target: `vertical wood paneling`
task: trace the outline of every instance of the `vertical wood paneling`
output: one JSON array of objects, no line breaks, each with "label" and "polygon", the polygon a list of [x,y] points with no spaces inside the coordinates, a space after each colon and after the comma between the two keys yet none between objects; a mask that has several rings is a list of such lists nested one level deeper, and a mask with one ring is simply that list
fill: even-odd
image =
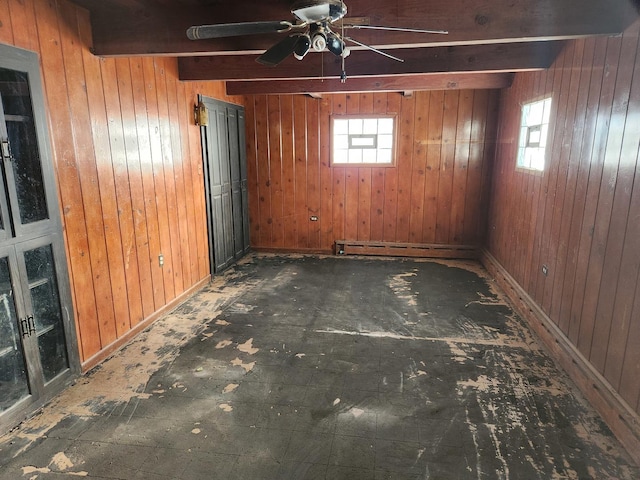
[{"label": "vertical wood paneling", "polygon": [[155,184],[153,174],[153,159],[149,127],[150,126],[143,69],[143,63],[141,58],[131,59],[130,65],[132,74],[132,87],[134,103],[135,121],[138,141],[140,164],[140,172],[142,187],[142,195],[144,207],[143,216],[146,227],[146,240],[149,250],[148,257],[140,260],[149,262],[153,304],[153,312],[165,305],[164,281],[162,270],[155,256],[155,252],[161,252],[157,211],[155,200]]},{"label": "vertical wood paneling", "polygon": [[[489,222],[488,248],[577,348],[636,412],[640,412],[640,307],[638,296],[640,289],[640,242],[639,170],[640,136],[637,119],[640,108],[640,59],[638,55],[640,22],[636,22],[622,37],[588,39],[569,43],[550,70],[544,75],[531,73],[517,75],[512,88],[503,92],[499,120],[499,143],[496,156]],[[545,171],[541,174],[515,173],[517,135],[510,134],[511,126],[519,123],[521,104],[552,94],[554,105],[551,121],[552,133]],[[542,275],[541,264],[550,266],[549,277]],[[526,249],[518,246],[526,237],[532,237]],[[526,186],[521,181],[522,175],[531,177]],[[517,222],[519,216],[530,220]]]},{"label": "vertical wood paneling", "polygon": [[[13,32],[13,41],[15,46],[33,51],[37,51],[39,47],[37,30],[35,18],[35,13],[33,0],[8,0],[11,25]],[[4,14],[1,18],[7,18]]]},{"label": "vertical wood paneling", "polygon": [[180,250],[181,268],[181,284],[185,286],[190,285],[191,245],[189,239],[189,227],[188,204],[184,179],[186,175],[187,161],[183,156],[183,142],[187,141],[181,135],[181,126],[178,93],[177,65],[165,61],[164,68],[165,72],[167,104],[168,107],[171,143],[173,174],[169,181],[173,183],[175,189],[177,202],[176,201],[178,219],[177,223],[178,231],[178,246]]},{"label": "vertical wood paneling", "polygon": [[[193,120],[191,105],[196,102],[198,94],[209,92],[199,83],[186,83],[185,88],[185,105],[182,111],[184,127],[188,133],[189,147],[189,158],[191,166],[191,190],[193,194],[194,214],[195,225],[201,225],[207,221],[206,202],[204,186],[204,170],[201,158],[202,152],[201,135],[197,129],[191,127]],[[194,236],[196,245],[196,255],[194,259],[193,277],[195,282],[204,277],[209,273],[208,263],[200,260],[209,256],[208,235],[206,229],[199,229]],[[216,95],[206,95],[212,98]]]},{"label": "vertical wood paneling", "polygon": [[[310,215],[316,215],[320,212],[321,198],[321,191],[319,182],[320,174],[320,161],[321,141],[319,133],[319,103],[316,99],[310,98],[306,98],[306,107],[308,123],[307,136],[307,178],[314,181],[307,181],[307,197],[308,207]],[[309,246],[313,249],[320,249],[320,222],[309,222]]]},{"label": "vertical wood paneling", "polygon": [[284,247],[284,206],[282,182],[282,140],[281,136],[282,132],[281,121],[280,98],[276,96],[271,96],[267,98],[268,106],[269,138],[269,152],[270,158],[269,183],[271,191],[271,218],[272,222],[271,247]]},{"label": "vertical wood paneling", "polygon": [[73,287],[78,291],[84,292],[83,298],[76,298],[76,309],[81,355],[85,357],[100,349],[101,343],[89,253],[89,245],[78,170],[75,155],[64,64],[62,53],[60,32],[58,28],[57,10],[55,2],[40,4],[36,14],[41,52],[44,83],[48,106],[55,163],[66,237]]},{"label": "vertical wood paneling", "polygon": [[281,104],[282,119],[286,119],[282,122],[283,128],[281,134],[282,151],[283,191],[283,196],[284,240],[284,244],[297,244],[296,202],[297,186],[295,181],[296,175],[296,166],[294,154],[294,132],[293,97],[287,97],[282,99]]},{"label": "vertical wood paneling", "polygon": [[[258,179],[257,186],[250,196],[252,228],[256,234],[251,239],[253,247],[295,250],[331,251],[335,240],[349,240],[457,244],[478,244],[482,241],[494,142],[498,96],[490,91],[424,91],[407,97],[397,93],[355,93],[326,95],[320,100],[298,96],[256,96],[248,99],[254,126],[247,140],[249,155]],[[330,166],[330,119],[332,114],[367,114],[394,114],[397,119],[397,157],[393,167]],[[283,234],[276,243],[261,230],[271,226],[282,230]],[[318,222],[309,221],[311,216],[318,216]],[[277,207],[267,210],[268,204]]]},{"label": "vertical wood paneling", "polygon": [[252,237],[252,242],[269,247],[272,245],[272,218],[271,207],[272,189],[270,177],[269,124],[268,118],[269,112],[268,108],[267,97],[263,95],[255,98],[256,155],[258,183],[257,195],[253,197],[254,201],[257,196],[259,203],[259,217],[257,223],[259,231],[257,236]]},{"label": "vertical wood paneling", "polygon": [[127,171],[123,125],[120,111],[120,107],[115,60],[110,59],[102,62],[101,67],[105,100],[105,106],[108,124],[108,135],[110,144],[111,158],[103,160],[104,169],[110,164],[114,176],[115,198],[117,205],[121,246],[123,255],[129,313],[127,317],[117,319],[116,325],[119,332],[123,334],[131,328],[133,318],[136,323],[143,317],[139,275],[137,264],[137,253],[134,245],[133,218]]},{"label": "vertical wood paneling", "polygon": [[[626,96],[628,101],[630,72],[633,68],[633,58],[625,64],[621,63],[622,38],[609,38],[605,68],[605,76],[601,98],[601,114],[603,119],[600,123],[600,130],[596,132],[600,145],[594,152],[598,157],[592,157],[592,175],[594,182],[590,182],[587,203],[591,216],[589,257],[585,258],[586,272],[578,341],[579,348],[591,359],[596,312],[598,307],[600,285],[602,277],[604,255],[610,218],[612,197],[615,186],[617,165],[620,157],[620,141],[626,113],[626,101],[624,111],[620,111],[619,99]],[[596,173],[593,170],[593,165],[597,165]]]},{"label": "vertical wood paneling", "polygon": [[429,244],[436,243],[436,222],[438,211],[439,187],[439,180],[441,168],[441,160],[444,120],[444,91],[430,92],[429,112],[427,132],[427,152],[425,190],[425,195],[423,215],[423,242]]},{"label": "vertical wood paneling", "polygon": [[[590,263],[599,262],[600,281],[596,294],[599,299],[594,315],[591,351],[590,359],[599,371],[603,372],[611,338],[612,317],[617,288],[628,214],[638,149],[638,124],[632,117],[634,110],[640,106],[636,102],[630,103],[631,89],[638,44],[638,22],[622,39],[621,52],[616,81],[616,86],[605,156],[604,171],[598,205],[597,222],[593,237],[597,243],[597,260],[591,258]],[[608,342],[600,341],[607,337]],[[621,348],[620,344],[612,348]]]},{"label": "vertical wood paneling", "polygon": [[[168,221],[167,194],[164,171],[162,138],[160,125],[159,102],[157,91],[155,68],[154,60],[146,57],[143,61],[144,71],[145,95],[148,116],[153,180],[153,190],[155,198],[150,200],[156,204],[151,208],[155,208],[157,223],[159,247],[158,251],[165,255],[171,253],[171,239]],[[164,296],[167,303],[176,297],[171,263],[166,263],[161,270]],[[206,274],[201,271],[201,275]]]},{"label": "vertical wood paneling", "polygon": [[[40,56],[60,206],[63,222],[81,360],[85,362],[128,334],[130,330],[207,276],[209,272],[199,128],[193,124],[191,111],[197,93],[238,103],[241,99],[228,99],[221,82],[204,82],[197,85],[185,85],[177,78],[177,61],[168,58],[100,59],[90,53],[91,32],[88,12],[65,0],[1,0],[0,5],[0,41],[37,52]],[[164,267],[159,267],[158,256],[164,254]]]},{"label": "vertical wood paneling", "polygon": [[590,82],[590,75],[581,68],[585,63],[590,64],[593,60],[593,42],[581,41],[577,43],[577,54],[574,59],[573,72],[575,80],[571,87],[576,93],[576,102],[573,106],[574,116],[572,129],[570,123],[564,132],[567,137],[565,144],[569,150],[569,155],[567,179],[567,187],[564,192],[563,208],[561,214],[561,229],[559,233],[560,243],[554,271],[557,272],[554,278],[552,305],[552,317],[561,318],[560,327],[564,333],[568,334],[570,321],[568,317],[561,317],[564,295],[564,286],[567,280],[567,275],[571,275],[574,270],[569,262],[570,254],[570,233],[574,216],[575,200],[578,190],[579,171],[581,167],[580,154],[585,125],[586,113]]},{"label": "vertical wood paneling", "polygon": [[165,260],[165,265],[171,269],[175,295],[184,290],[182,259],[182,245],[180,237],[178,206],[178,197],[176,191],[174,172],[174,160],[172,130],[168,103],[167,82],[166,59],[155,59],[156,73],[156,87],[158,95],[158,107],[160,123],[161,144],[163,156],[163,169],[168,217],[166,217],[167,223],[172,226],[170,230],[170,258]]},{"label": "vertical wood paneling", "polygon": [[409,241],[412,243],[423,243],[423,231],[425,187],[427,148],[427,143],[429,112],[430,95],[420,95],[415,101],[414,118],[413,149],[412,159],[410,212],[409,225]]},{"label": "vertical wood paneling", "polygon": [[470,239],[469,243],[474,244],[480,241],[480,236],[478,232],[481,216],[475,215],[476,211],[476,205],[482,195],[482,171],[485,158],[485,144],[486,122],[482,120],[488,116],[489,96],[489,91],[475,91],[473,101],[469,150],[467,184],[464,209],[464,229],[463,234],[465,238]]},{"label": "vertical wood paneling", "polygon": [[[358,226],[357,239],[371,239],[371,206],[372,168],[358,168],[358,213],[357,218]],[[372,93],[364,93],[360,95],[359,109],[359,113],[366,115],[373,114],[374,106],[374,98]]]},{"label": "vertical wood paneling", "polygon": [[473,91],[461,91],[459,98],[455,146],[454,173],[451,208],[450,231],[450,235],[448,243],[454,244],[460,241],[460,236],[464,235],[464,226],[465,220],[464,213],[466,198],[471,142],[471,135],[473,115]]},{"label": "vertical wood paneling", "polygon": [[131,257],[135,259],[135,264],[138,270],[139,285],[142,303],[142,316],[131,318],[132,327],[154,312],[153,286],[149,261],[150,253],[148,244],[147,225],[145,221],[145,208],[140,161],[140,154],[134,106],[131,65],[127,58],[118,58],[116,62],[116,72],[117,76],[124,136],[124,146],[126,162],[126,172],[123,168],[122,175],[119,181],[126,179],[129,192],[132,212],[132,229]]},{"label": "vertical wood paneling", "polygon": [[70,31],[68,25],[77,25],[76,9],[68,3],[62,3],[59,8],[60,34],[66,80],[74,150],[82,160],[76,163],[79,179],[87,232],[88,249],[91,265],[96,307],[103,319],[98,325],[101,343],[108,344],[117,339],[108,259],[105,238],[103,213],[101,203],[94,200],[100,197],[92,131],[86,127],[90,122],[82,51],[75,46],[76,32]]},{"label": "vertical wood paneling", "polygon": [[[113,307],[116,337],[122,336],[128,329],[130,315],[124,261],[115,182],[111,160],[111,149],[109,137],[109,128],[102,77],[101,62],[95,62],[90,52],[84,48],[82,52],[85,74],[89,112],[95,156],[95,163],[104,231],[104,241],[106,242]],[[78,11],[81,16],[79,23],[81,37],[85,44],[89,44],[91,38],[87,11]]]},{"label": "vertical wood paneling", "polygon": [[[326,142],[321,142],[320,147],[320,195],[321,201],[320,220],[321,232],[320,245],[326,245],[330,243],[333,237],[333,206],[334,202],[333,183],[333,170],[329,165],[329,159],[330,145]],[[332,103],[326,99],[322,99],[320,103],[319,118],[325,118],[331,115]],[[323,139],[330,137],[330,126],[328,122],[320,122],[320,138]],[[301,240],[297,243],[298,248],[309,245]],[[302,157],[300,162],[306,165],[306,157]],[[305,180],[307,181],[308,175]]]},{"label": "vertical wood paneling", "polygon": [[[562,131],[564,124],[564,118],[566,114],[566,105],[569,92],[568,83],[571,73],[569,68],[563,68],[571,49],[567,48],[561,53],[557,62],[559,68],[554,71],[553,80],[553,90],[560,93],[553,99],[551,116],[556,119],[549,131],[548,144],[552,152],[557,152],[559,148],[559,142],[562,137]],[[552,158],[545,167],[549,174],[545,176],[546,181],[544,189],[545,195],[545,205],[542,216],[539,220],[541,234],[537,252],[539,261],[545,264],[549,263],[550,253],[550,238],[555,198],[559,167],[561,163]],[[545,277],[539,267],[536,279],[536,298],[544,305],[544,287],[553,277],[554,272],[549,272],[550,277]]]},{"label": "vertical wood paneling", "polygon": [[[559,104],[559,110],[564,111],[562,123],[559,122],[562,115],[558,114],[558,130],[555,135],[553,151],[558,152],[559,158],[567,158],[566,162],[558,162],[552,212],[550,226],[551,232],[548,238],[560,238],[561,221],[563,216],[565,195],[568,191],[567,185],[569,172],[570,145],[573,129],[577,101],[580,58],[580,48],[581,42],[572,42],[567,46],[562,90],[567,92],[565,103]],[[562,275],[561,262],[552,262],[549,277],[545,279],[543,293],[543,304],[547,310],[551,310],[554,292],[554,286]],[[562,255],[562,242],[548,242],[550,251],[545,258],[560,259]]]},{"label": "vertical wood paneling", "polygon": [[[370,230],[371,240],[378,241],[383,241],[384,221],[384,188],[385,176],[388,170],[385,168],[372,168],[371,190],[372,194],[371,205]],[[387,113],[388,104],[387,101],[389,94],[377,92],[373,94],[373,114],[383,114]]]},{"label": "vertical wood paneling", "polygon": [[0,42],[7,44],[14,44],[14,38],[12,26],[10,10],[9,5],[9,0],[0,0],[0,18],[9,19],[9,21],[3,21],[0,25]]},{"label": "vertical wood paneling", "polygon": [[[362,240],[362,238],[358,238],[358,222],[359,190],[358,173],[360,168],[348,166],[344,168],[345,174],[345,224],[344,229],[346,238]],[[356,93],[346,95],[346,113],[350,115],[359,113],[360,109],[359,95]]]},{"label": "vertical wood paneling", "polygon": [[577,343],[580,326],[580,316],[574,307],[575,295],[580,291],[578,287],[582,265],[585,264],[580,249],[584,235],[585,222],[584,218],[589,181],[591,174],[591,156],[593,149],[597,123],[597,111],[599,106],[606,50],[606,42],[594,42],[594,55],[591,68],[588,63],[583,64],[583,72],[590,77],[589,96],[585,113],[585,129],[583,135],[580,155],[581,159],[581,167],[576,189],[575,204],[569,239],[570,258],[566,270],[569,274],[569,278],[565,274],[565,282],[563,288],[563,296],[560,317],[569,318],[568,336],[572,342]]},{"label": "vertical wood paneling", "polygon": [[[176,117],[178,125],[178,135],[180,139],[180,157],[182,160],[182,173],[181,178],[175,180],[180,184],[184,191],[183,202],[185,208],[187,225],[186,236],[182,238],[182,241],[188,244],[188,256],[182,258],[188,258],[187,270],[188,274],[184,277],[185,284],[192,285],[197,281],[198,275],[198,270],[197,265],[198,259],[197,234],[191,231],[191,226],[196,224],[196,210],[194,202],[193,180],[192,173],[192,153],[190,149],[189,132],[191,121],[190,108],[194,100],[191,99],[187,102],[186,94],[187,90],[183,82],[175,81],[176,91],[177,105]],[[157,259],[154,257],[153,262],[157,264]]]},{"label": "vertical wood paneling", "polygon": [[249,212],[250,228],[249,235],[253,241],[260,238],[260,207],[262,203],[260,195],[257,156],[256,113],[256,102],[253,98],[245,103],[245,114],[247,169],[247,187],[253,200],[249,202]]},{"label": "vertical wood paneling", "polygon": [[[326,248],[331,248],[331,242],[337,239],[345,238],[345,187],[346,183],[345,168],[332,168],[333,184],[333,238],[328,238],[326,244],[321,247]],[[332,107],[331,111],[335,114],[341,115],[346,113],[346,95],[342,94],[333,95],[326,100],[332,103]],[[331,168],[327,158],[327,168]],[[309,183],[312,183],[312,179],[309,177]],[[329,122],[326,118],[323,121]]]},{"label": "vertical wood paneling", "polygon": [[308,213],[307,206],[307,169],[306,154],[307,150],[306,139],[306,99],[302,96],[293,97],[293,131],[294,135],[293,142],[294,151],[293,152],[293,169],[294,192],[293,201],[294,229],[295,239],[293,239],[296,245],[306,245],[309,240],[309,230],[307,220]]},{"label": "vertical wood paneling", "polygon": [[411,204],[411,193],[414,132],[415,98],[403,96],[401,103],[401,109],[398,121],[397,170],[398,174],[397,181],[397,196],[396,213],[397,219],[395,237],[395,241],[405,242],[409,242],[409,236]]},{"label": "vertical wood paneling", "polygon": [[457,115],[460,91],[446,91],[444,101],[444,113],[442,129],[441,160],[441,166],[438,184],[437,210],[436,221],[436,243],[448,244],[452,236],[450,228],[452,199],[456,143],[456,132],[458,120]]}]

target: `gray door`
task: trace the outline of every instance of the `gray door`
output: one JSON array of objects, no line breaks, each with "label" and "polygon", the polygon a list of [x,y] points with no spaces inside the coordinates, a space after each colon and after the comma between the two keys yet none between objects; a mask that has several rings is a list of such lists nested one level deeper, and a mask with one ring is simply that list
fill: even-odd
[{"label": "gray door", "polygon": [[249,250],[248,225],[246,159],[244,115],[243,107],[204,97],[199,98],[206,105],[209,120],[208,125],[202,127],[203,154],[205,177],[205,188],[207,199],[208,227],[212,273],[220,272],[243,256]]},{"label": "gray door", "polygon": [[51,160],[37,56],[18,49],[0,46],[0,154],[2,161],[0,171],[0,428],[13,424],[60,391],[79,369],[65,255]]}]

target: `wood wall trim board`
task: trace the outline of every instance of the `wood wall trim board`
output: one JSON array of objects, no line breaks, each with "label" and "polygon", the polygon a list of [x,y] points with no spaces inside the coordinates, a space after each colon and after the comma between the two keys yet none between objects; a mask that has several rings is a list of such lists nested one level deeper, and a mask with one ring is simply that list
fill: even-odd
[{"label": "wood wall trim board", "polygon": [[288,247],[277,248],[275,247],[253,247],[252,245],[251,250],[258,253],[283,254],[299,254],[322,255],[333,255],[334,252],[331,250],[320,248],[310,248]]},{"label": "wood wall trim board", "polygon": [[478,250],[477,246],[465,245],[441,244],[424,244],[397,242],[380,242],[336,240],[335,245],[335,250],[337,254],[344,255],[365,255],[406,257],[431,258],[478,259]]},{"label": "wood wall trim board", "polygon": [[[565,43],[561,41],[519,43],[420,48],[397,50],[395,54],[402,58],[403,62],[397,62],[386,59],[381,63],[378,54],[368,50],[352,52],[345,64],[346,74],[351,78],[378,76],[435,74],[442,73],[450,74],[489,73],[508,73],[550,68]],[[275,68],[268,67],[256,64],[257,55],[235,55],[182,57],[178,59],[181,80],[263,80],[340,79],[342,71],[341,62],[336,62],[334,56],[311,54],[301,62],[292,57],[286,59]]]},{"label": "wood wall trim board", "polygon": [[558,326],[546,315],[542,309],[525,291],[490,252],[483,250],[480,256],[481,262],[505,293],[513,305],[517,313],[526,320],[528,324],[541,340],[552,356],[566,372],[600,415],[636,463],[640,464],[640,416],[622,398],[613,387],[576,348]]},{"label": "wood wall trim board", "polygon": [[190,297],[196,293],[211,281],[211,276],[208,275],[155,312],[143,320],[138,323],[121,337],[117,339],[81,364],[82,373],[85,373],[101,363],[116,352],[121,349],[145,329],[161,317],[174,309],[183,303]]},{"label": "wood wall trim board", "polygon": [[362,78],[350,78],[343,84],[339,79],[303,80],[276,80],[230,81],[226,82],[227,93],[231,95],[237,95],[315,93],[327,93],[339,91],[362,92],[395,92],[409,90],[482,89],[499,89],[511,87],[513,80],[514,73],[475,73],[457,74],[446,73],[442,74],[409,75],[405,76],[381,76]]}]

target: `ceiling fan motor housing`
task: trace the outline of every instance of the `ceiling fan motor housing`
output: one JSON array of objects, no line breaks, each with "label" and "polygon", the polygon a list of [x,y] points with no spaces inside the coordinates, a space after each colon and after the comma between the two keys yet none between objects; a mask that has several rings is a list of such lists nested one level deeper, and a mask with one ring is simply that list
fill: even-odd
[{"label": "ceiling fan motor housing", "polygon": [[299,0],[294,2],[291,8],[292,14],[303,22],[308,23],[315,23],[325,21],[332,23],[344,17],[347,13],[347,8],[341,0]]}]

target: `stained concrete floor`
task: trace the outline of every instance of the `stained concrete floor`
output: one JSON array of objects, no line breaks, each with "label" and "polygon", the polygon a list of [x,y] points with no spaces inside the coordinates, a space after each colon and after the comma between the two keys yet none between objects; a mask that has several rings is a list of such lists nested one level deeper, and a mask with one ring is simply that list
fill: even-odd
[{"label": "stained concrete floor", "polygon": [[211,285],[150,328],[113,357],[82,378],[35,417],[0,439],[0,479],[73,479],[71,478],[130,479],[333,479],[639,479],[640,475],[608,430],[534,339],[476,263],[302,256],[252,255],[213,281]]}]

